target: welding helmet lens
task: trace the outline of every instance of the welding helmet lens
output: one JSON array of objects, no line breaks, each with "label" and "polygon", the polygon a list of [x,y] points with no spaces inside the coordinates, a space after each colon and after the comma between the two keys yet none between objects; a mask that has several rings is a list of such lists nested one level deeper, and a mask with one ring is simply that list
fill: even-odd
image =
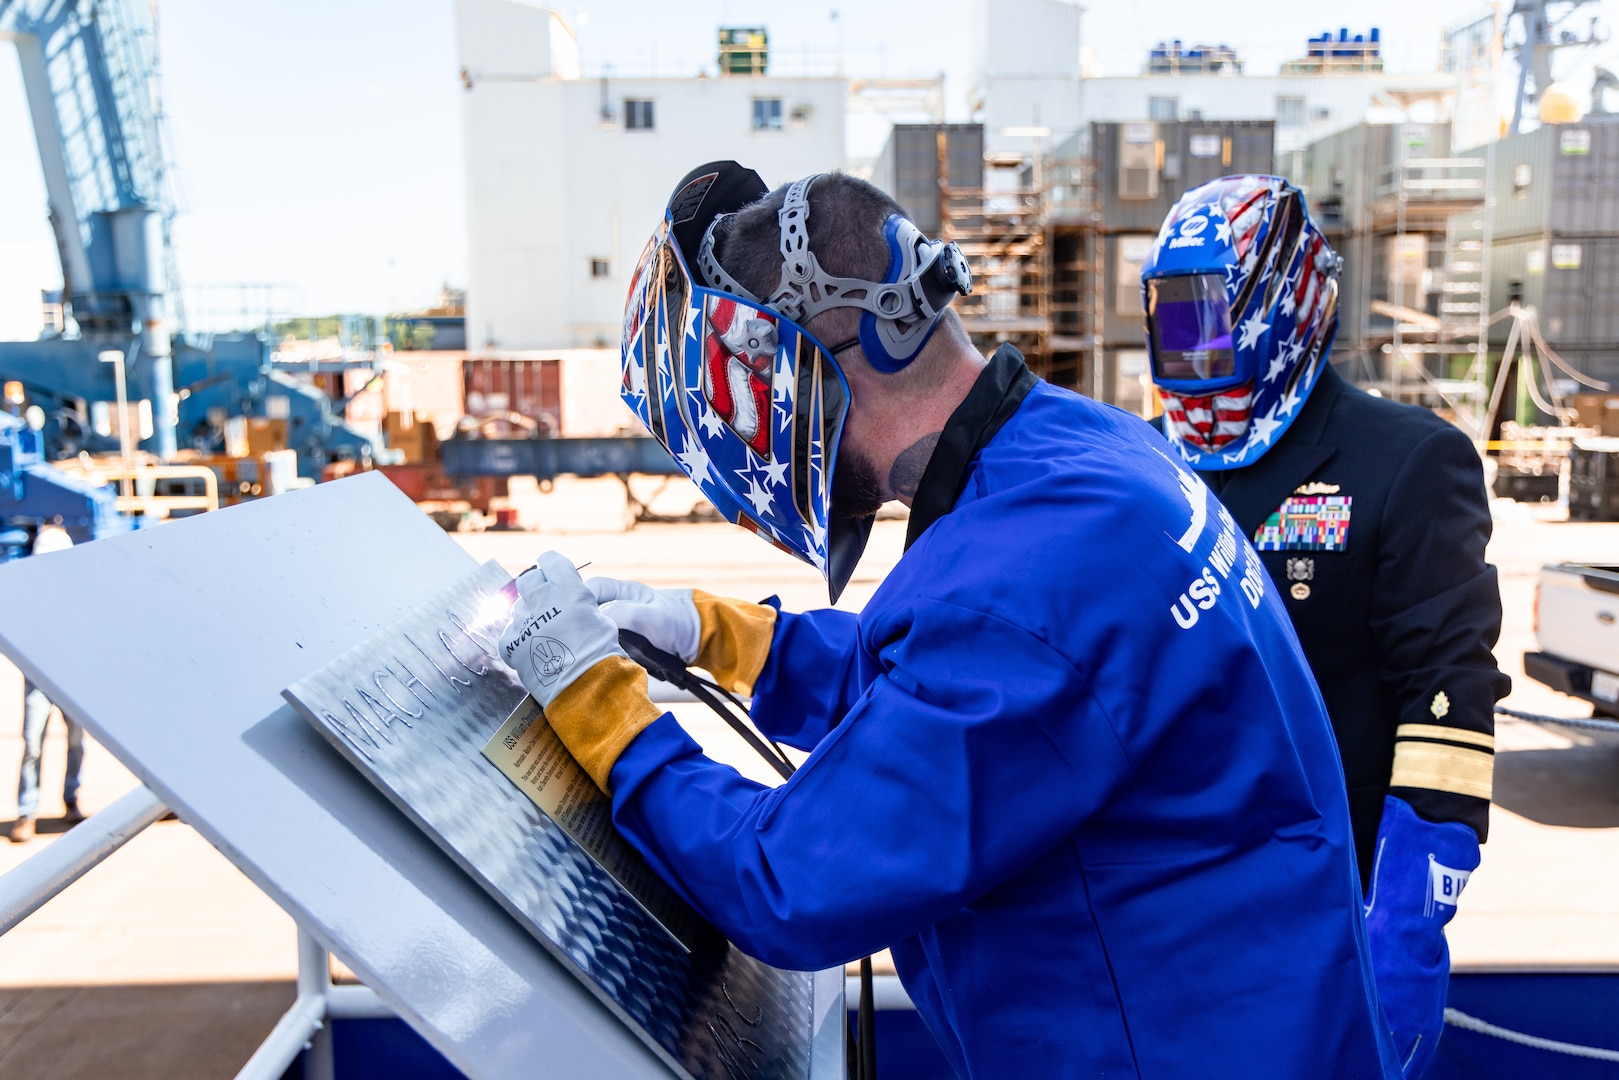
[{"label": "welding helmet lens", "polygon": [[1236,356],[1233,348],[1231,316],[1223,274],[1188,274],[1147,280],[1146,319],[1154,383],[1185,392],[1216,389],[1231,382],[1236,373]]}]

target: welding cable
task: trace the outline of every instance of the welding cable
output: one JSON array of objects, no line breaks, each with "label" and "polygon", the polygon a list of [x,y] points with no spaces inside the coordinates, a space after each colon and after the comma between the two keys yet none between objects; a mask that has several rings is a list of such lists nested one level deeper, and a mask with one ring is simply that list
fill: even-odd
[{"label": "welding cable", "polygon": [[[691,694],[714,711],[785,779],[792,775],[795,767],[778,749],[772,750],[756,732],[722,704],[709,690],[711,684],[692,673],[679,657],[658,648],[642,635],[634,631],[619,629],[620,644],[635,662],[647,670],[649,674]],[[741,703],[727,693],[726,697],[741,709]]]},{"label": "welding cable", "polygon": [[[722,697],[742,715],[751,717],[749,707],[740,700],[727,689],[719,684],[694,672],[689,672],[693,680]],[[765,735],[765,740],[784,761],[790,761],[781,745],[773,739]]]},{"label": "welding cable", "polygon": [[[656,647],[643,634],[620,628],[619,643],[629,656],[652,676],[690,693],[716,713],[785,779],[793,775],[795,767],[777,744],[765,740],[720,701],[711,690],[721,695],[745,716],[747,711],[740,701],[724,688],[692,672],[678,656]],[[857,1035],[851,1035],[845,1025],[848,1074],[852,1080],[877,1080],[876,1066],[873,973],[871,957],[861,958],[859,969],[860,992],[857,1007]]]}]

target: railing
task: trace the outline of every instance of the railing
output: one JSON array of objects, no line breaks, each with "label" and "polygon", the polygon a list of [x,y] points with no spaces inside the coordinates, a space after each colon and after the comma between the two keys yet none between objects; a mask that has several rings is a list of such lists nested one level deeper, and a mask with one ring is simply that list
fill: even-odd
[{"label": "railing", "polygon": [[148,789],[143,786],[135,789],[43,850],[0,878],[0,935],[8,931],[168,812],[166,806]]},{"label": "railing", "polygon": [[1486,191],[1485,160],[1472,158],[1412,158],[1381,169],[1376,179],[1374,197],[1401,196],[1414,200],[1483,201]]},{"label": "railing", "polygon": [[303,1063],[304,1080],[334,1080],[335,1074],[329,1020],[393,1018],[398,1014],[367,986],[335,985],[330,980],[330,956],[322,945],[299,926],[298,937],[297,999],[236,1076],[236,1080],[279,1080],[301,1053],[308,1052]]},{"label": "railing", "polygon": [[[238,1073],[237,1080],[278,1080],[306,1049],[303,1074],[307,1080],[335,1080],[329,1019],[392,1018],[397,1013],[365,986],[334,985],[331,981],[329,955],[321,944],[299,926],[297,999]],[[149,788],[138,786],[0,878],[0,935],[6,933],[169,812],[167,807]]]},{"label": "railing", "polygon": [[[161,519],[178,510],[212,511],[219,508],[218,475],[210,467],[199,465],[152,465],[136,463],[126,468],[121,462],[102,459],[92,459],[87,463],[73,458],[54,463],[60,469],[99,485],[118,483],[121,493],[117,499],[117,509],[124,513],[137,513]],[[136,493],[143,487],[158,480],[201,480],[203,487],[203,495],[144,495]]]}]

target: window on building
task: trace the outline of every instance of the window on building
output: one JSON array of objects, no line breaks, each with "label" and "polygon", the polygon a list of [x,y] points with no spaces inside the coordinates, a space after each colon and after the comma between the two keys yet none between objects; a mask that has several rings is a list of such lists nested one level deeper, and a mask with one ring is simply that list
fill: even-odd
[{"label": "window on building", "polygon": [[781,130],[783,126],[783,104],[781,98],[757,98],[752,100],[752,126],[754,130]]},{"label": "window on building", "polygon": [[1175,122],[1178,118],[1178,97],[1148,97],[1148,119],[1155,122]]},{"label": "window on building", "polygon": [[1310,118],[1312,123],[1325,123],[1329,121],[1331,117],[1331,109],[1325,106],[1315,106],[1310,111]]},{"label": "window on building", "polygon": [[654,102],[649,99],[624,99],[625,130],[653,130],[655,126],[654,119]]},{"label": "window on building", "polygon": [[1306,100],[1299,96],[1278,96],[1275,100],[1277,128],[1297,128],[1304,127],[1306,123]]},{"label": "window on building", "polygon": [[590,274],[593,279],[605,279],[610,277],[610,260],[603,258],[592,258],[590,261]]}]

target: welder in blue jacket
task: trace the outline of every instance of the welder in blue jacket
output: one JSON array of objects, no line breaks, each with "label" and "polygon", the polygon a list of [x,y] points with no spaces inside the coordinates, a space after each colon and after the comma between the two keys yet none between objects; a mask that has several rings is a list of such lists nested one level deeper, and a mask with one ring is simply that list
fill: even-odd
[{"label": "welder in blue jacket", "polygon": [[[946,305],[970,289],[970,272],[955,246],[927,240],[880,191],[844,175],[818,175],[769,193],[757,176],[728,161],[695,169],[679,185],[632,283],[624,326],[625,398],[726,516],[824,570],[835,598],[857,562],[874,511],[889,498],[911,505],[906,553],[860,614],[804,612],[607,579],[583,583],[567,559],[548,552],[522,577],[506,653],[563,741],[613,800],[616,823],[664,878],[744,951],[785,968],[822,969],[890,946],[902,981],[957,1072],[967,1077],[1398,1077],[1399,1069],[1372,987],[1343,781],[1321,701],[1258,557],[1201,482],[1138,420],[1038,382],[1010,347],[983,361]],[[811,753],[789,782],[766,788],[713,761],[647,698],[645,675],[617,647],[620,624],[753,697],[752,717],[767,734]],[[514,647],[539,635],[556,643],[542,652]]]},{"label": "welder in blue jacket", "polygon": [[1315,227],[1299,190],[1277,177],[1233,175],[1185,193],[1167,219],[1141,272],[1154,379],[1166,409],[1161,423],[1178,457],[1200,473],[1255,546],[1290,615],[1327,707],[1343,761],[1378,990],[1407,1077],[1415,1080],[1428,1068],[1442,1031],[1450,962],[1444,933],[1487,834],[1493,767],[1493,705],[1510,687],[1490,652],[1501,627],[1501,602],[1495,571],[1484,560],[1491,524],[1480,461],[1467,435],[1430,411],[1372,396],[1346,384],[1328,363],[1336,322],[1337,256]]}]

